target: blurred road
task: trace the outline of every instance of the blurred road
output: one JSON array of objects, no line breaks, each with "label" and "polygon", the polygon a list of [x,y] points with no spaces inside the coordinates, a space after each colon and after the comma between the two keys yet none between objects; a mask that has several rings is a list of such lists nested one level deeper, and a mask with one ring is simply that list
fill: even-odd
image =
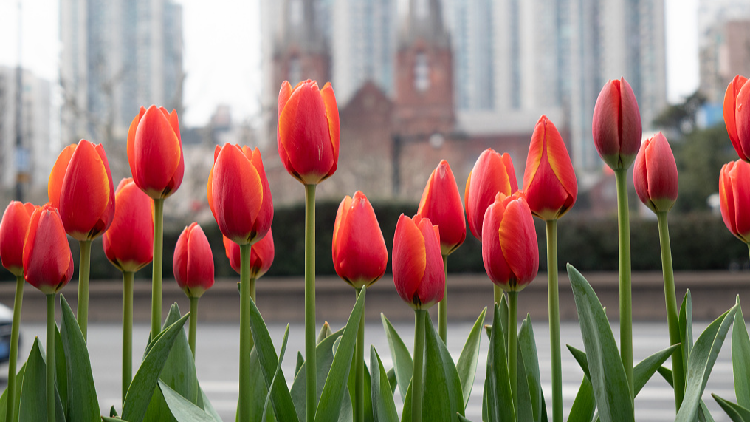
[{"label": "blurred road", "polygon": [[[238,395],[238,368],[239,328],[237,324],[198,324],[197,361],[198,377],[211,402],[225,421],[233,421]],[[121,329],[119,325],[94,323],[88,327],[89,350],[92,357],[92,367],[102,413],[107,414],[112,404],[120,411]],[[657,373],[636,398],[636,419],[640,422],[673,421],[674,417],[672,390]],[[715,393],[734,402],[731,356],[731,335],[729,335],[722,349],[707,386],[704,398],[716,422],[730,421],[709,394]],[[634,358],[638,361],[666,347],[668,342],[668,332],[665,322],[637,322],[634,326]],[[563,346],[563,391],[566,414],[572,405],[582,377],[582,370]],[[549,404],[550,390],[549,349],[548,329],[546,323],[536,322],[534,329],[537,343],[543,387]],[[484,364],[487,353],[487,340],[483,337],[475,383],[466,416],[474,422],[481,422],[481,396],[485,375]],[[287,381],[291,382],[297,351],[304,350],[304,326],[300,324],[290,325],[290,336],[283,368]],[[366,328],[366,344],[373,344],[380,355],[387,370],[393,365],[382,325],[375,320],[368,320]],[[471,327],[470,322],[452,324],[449,328],[449,350],[456,360]],[[28,324],[22,327],[23,343],[19,356],[25,361],[35,336],[45,339],[45,326],[40,324]],[[134,372],[138,367],[149,329],[146,324],[134,326]],[[583,349],[578,323],[565,322],[561,329],[562,342]],[[413,342],[413,325],[406,323],[396,323],[395,327],[411,350]],[[270,333],[278,349],[286,325],[269,323]],[[694,338],[698,336],[707,323],[695,323]],[[0,388],[4,389],[6,366],[2,370],[2,381]],[[397,391],[396,403],[401,410],[401,399]],[[615,322],[613,330],[617,339],[619,331]],[[333,324],[334,329],[340,328],[340,324]]]}]

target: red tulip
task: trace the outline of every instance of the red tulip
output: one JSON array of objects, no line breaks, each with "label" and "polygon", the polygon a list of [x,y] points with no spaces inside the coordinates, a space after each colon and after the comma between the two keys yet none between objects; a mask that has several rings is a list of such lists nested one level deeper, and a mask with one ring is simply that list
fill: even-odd
[{"label": "red tulip", "polygon": [[373,208],[365,195],[358,190],[353,197],[346,196],[340,204],[335,221],[332,244],[332,256],[335,270],[338,275],[352,286],[358,289],[369,286],[382,277],[385,271],[388,259],[388,254],[383,236]]},{"label": "red tulip", "polygon": [[613,169],[626,169],[630,167],[640,147],[642,130],[640,113],[635,95],[632,89],[625,79],[611,80],[605,84],[600,93],[595,104],[592,126],[594,142],[600,157]]},{"label": "red tulip", "polygon": [[133,120],[128,131],[127,153],[133,179],[137,186],[154,199],[163,199],[174,193],[181,185],[184,173],[184,160],[177,113],[173,110],[171,114],[163,107],[150,106],[147,110],[141,106],[140,113]]},{"label": "red tulip", "polygon": [[677,198],[678,192],[678,173],[674,157],[668,141],[662,134],[658,134],[644,141],[636,159],[633,172],[635,189],[641,201],[655,212],[668,211],[673,205]]},{"label": "red tulip", "polygon": [[105,254],[112,264],[122,271],[134,272],[142,268],[153,260],[154,220],[153,209],[153,200],[136,186],[132,178],[125,178],[120,183],[115,194],[115,212],[112,224],[103,237],[103,247]]},{"label": "red tulip", "polygon": [[523,180],[524,191],[526,200],[533,214],[545,220],[552,220],[557,219],[566,213],[575,203],[577,195],[577,181],[570,158],[562,138],[552,122],[548,120],[546,116],[542,116],[538,121],[533,132]]},{"label": "red tulip", "polygon": [[746,84],[747,78],[737,74],[727,87],[724,99],[723,108],[723,114],[727,131],[734,147],[740,158],[746,161],[750,161],[750,121],[750,107],[745,106],[750,102],[750,85]]},{"label": "red tulip", "polygon": [[510,197],[498,192],[495,202],[487,208],[482,233],[482,255],[486,271],[490,279],[505,290],[512,291],[520,291],[536,277],[539,265],[539,255],[537,243],[537,238],[532,215],[528,205],[523,197],[517,193]]},{"label": "red tulip", "polygon": [[3,266],[16,276],[23,276],[23,249],[25,237],[27,232],[31,215],[37,207],[30,203],[23,204],[17,201],[11,201],[5,210],[0,225],[0,259]]},{"label": "red tulip", "polygon": [[195,222],[185,228],[179,237],[176,244],[173,259],[173,270],[176,281],[189,297],[199,297],[214,284],[214,270],[213,255],[209,242],[200,226]]},{"label": "red tulip", "polygon": [[515,172],[510,155],[506,153],[501,155],[491,149],[487,149],[480,155],[468,177],[464,197],[466,212],[470,230],[475,237],[482,239],[482,226],[486,208],[494,202],[496,194],[500,192],[509,196],[518,190]]},{"label": "red tulip", "polygon": [[49,203],[36,209],[31,216],[23,248],[23,264],[25,280],[45,294],[54,294],[67,284],[71,279],[74,269],[72,256],[61,217],[56,208]]},{"label": "red tulip", "polygon": [[58,209],[67,233],[79,241],[90,240],[104,233],[110,226],[114,213],[114,188],[106,154],[101,144],[97,145],[82,139],[77,145],[73,144],[65,148],[58,157],[49,176],[48,191],[49,200],[53,207]]},{"label": "red tulip", "polygon": [[719,190],[720,198],[720,211],[725,224],[730,231],[741,240],[746,243],[750,243],[750,164],[743,160],[738,160],[725,164],[722,168],[720,174]]},{"label": "red tulip", "polygon": [[397,224],[394,236],[392,266],[394,283],[399,296],[407,303],[415,309],[427,309],[443,299],[445,284],[444,266],[440,249],[439,231],[427,218],[423,218],[418,213],[413,220],[402,214]]},{"label": "red tulip", "polygon": [[315,185],[331,176],[336,170],[339,153],[340,133],[339,114],[333,90],[329,82],[320,91],[315,81],[308,80],[297,84],[294,88],[286,81],[282,84],[278,100],[278,149],[281,160],[289,173],[305,185]]},{"label": "red tulip", "polygon": [[462,201],[454,176],[447,161],[443,159],[430,176],[422,195],[417,213],[428,219],[439,228],[440,234],[442,255],[447,256],[460,246],[466,238],[466,226]]},{"label": "red tulip", "polygon": [[241,148],[237,145],[227,144],[222,147],[215,147],[214,165],[210,172],[207,187],[207,193],[209,205],[222,233],[234,242],[241,245],[255,242],[265,236],[271,226],[273,215],[272,198],[259,149],[251,150],[246,146]]},{"label": "red tulip", "polygon": [[[271,265],[275,256],[275,249],[271,228],[268,233],[261,239],[253,244],[251,248],[250,265],[250,277],[256,279],[260,278],[267,272]],[[239,275],[241,272],[241,257],[240,246],[230,240],[225,236],[223,236],[223,241],[226,254],[230,261],[230,265]]]}]

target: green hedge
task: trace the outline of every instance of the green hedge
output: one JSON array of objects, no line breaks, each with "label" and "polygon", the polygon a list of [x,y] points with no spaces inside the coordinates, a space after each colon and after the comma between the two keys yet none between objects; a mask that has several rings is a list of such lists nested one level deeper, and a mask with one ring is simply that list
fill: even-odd
[{"label": "green hedge", "polygon": [[[748,267],[748,248],[728,232],[720,217],[708,214],[669,215],[674,270],[721,270]],[[616,218],[588,220],[571,213],[558,221],[559,264],[561,271],[568,261],[583,271],[616,271],[618,263],[618,242]],[[304,272],[304,205],[276,208],[273,224],[273,231],[276,248],[276,258],[267,276],[301,276]],[[633,218],[631,225],[632,270],[661,270],[660,251],[656,220]],[[334,275],[331,253],[331,238],[338,203],[325,202],[316,204],[316,272],[320,275]],[[465,243],[450,256],[448,264],[451,272],[484,272],[480,242],[469,233]],[[392,252],[392,241],[399,214],[413,215],[418,207],[416,203],[377,203],[373,205],[385,239],[388,250]],[[215,273],[217,277],[235,277],[224,252],[221,236],[215,221],[202,226],[214,250]],[[101,240],[97,239],[92,246],[91,279],[121,279],[121,274],[107,260],[102,250]],[[190,222],[165,221],[163,275],[171,279],[173,250],[181,229]],[[546,270],[546,244],[544,223],[535,218],[540,250],[540,271]],[[78,267],[78,241],[70,241],[76,265],[76,279]],[[137,278],[150,278],[151,266],[138,272]],[[2,271],[3,280],[13,280],[9,272]]]}]

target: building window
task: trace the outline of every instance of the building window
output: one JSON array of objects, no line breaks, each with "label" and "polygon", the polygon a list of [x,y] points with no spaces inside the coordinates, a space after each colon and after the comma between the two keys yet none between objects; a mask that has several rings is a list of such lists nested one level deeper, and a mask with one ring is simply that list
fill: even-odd
[{"label": "building window", "polygon": [[422,92],[426,90],[430,87],[430,73],[429,64],[426,56],[423,52],[419,52],[416,56],[414,71],[414,83],[416,90]]}]

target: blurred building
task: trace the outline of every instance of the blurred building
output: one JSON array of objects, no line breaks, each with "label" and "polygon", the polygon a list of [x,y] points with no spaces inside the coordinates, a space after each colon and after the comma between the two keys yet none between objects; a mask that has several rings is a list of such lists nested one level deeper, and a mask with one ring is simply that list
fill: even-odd
[{"label": "blurred building", "polygon": [[77,142],[81,137],[106,143],[126,137],[128,127],[141,106],[155,104],[182,112],[183,56],[182,6],[173,0],[60,0],[60,37],[62,44],[60,63],[60,81],[63,95],[62,114],[62,138],[64,143]]}]

